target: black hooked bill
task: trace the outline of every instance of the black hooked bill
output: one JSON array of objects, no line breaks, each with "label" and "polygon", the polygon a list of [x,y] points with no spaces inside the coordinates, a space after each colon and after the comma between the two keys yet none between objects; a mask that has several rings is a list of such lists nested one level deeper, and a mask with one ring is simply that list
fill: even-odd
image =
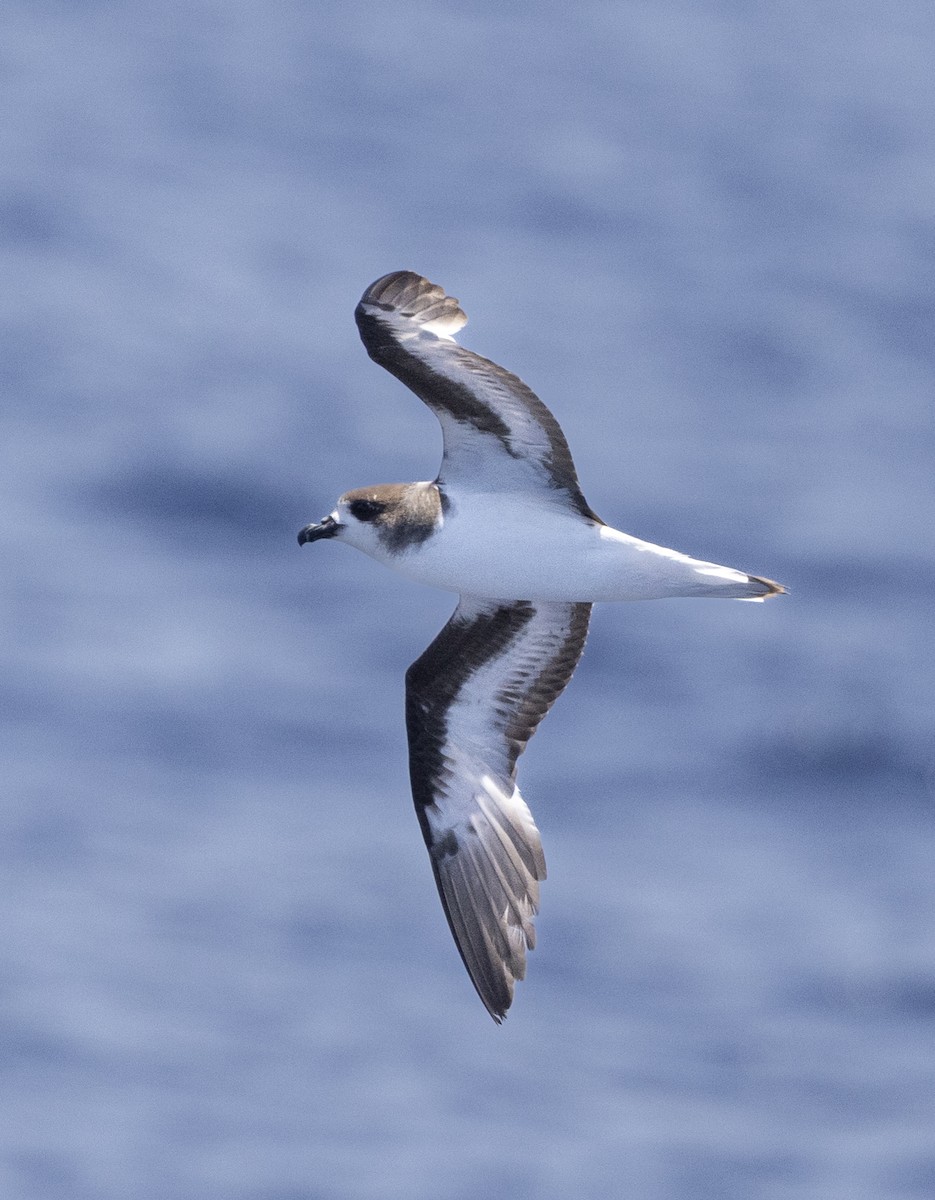
[{"label": "black hooked bill", "polygon": [[334,517],[329,515],[319,523],[312,523],[303,528],[298,535],[298,541],[299,545],[335,536],[340,527]]}]

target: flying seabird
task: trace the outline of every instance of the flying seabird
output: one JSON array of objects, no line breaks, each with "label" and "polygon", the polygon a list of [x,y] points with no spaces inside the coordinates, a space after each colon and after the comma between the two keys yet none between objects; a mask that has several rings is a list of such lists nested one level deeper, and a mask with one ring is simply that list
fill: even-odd
[{"label": "flying seabird", "polygon": [[330,515],[300,530],[299,544],[337,538],[413,579],[460,594],[458,604],[446,626],[406,673],[406,715],[413,799],[448,923],[473,984],[491,1016],[499,1023],[512,1003],[515,981],[524,977],[546,867],[539,832],[515,782],[517,760],[574,671],[584,647],[593,602],[692,596],[760,601],[785,590],[780,584],[637,539],[604,523],[585,501],[565,437],[551,412],[518,377],[453,341],[467,319],[457,300],[415,272],[397,271],[380,278],[365,291],[354,315],[368,355],[411,389],[439,417],[445,452],[435,481],[372,486],[345,492]]}]

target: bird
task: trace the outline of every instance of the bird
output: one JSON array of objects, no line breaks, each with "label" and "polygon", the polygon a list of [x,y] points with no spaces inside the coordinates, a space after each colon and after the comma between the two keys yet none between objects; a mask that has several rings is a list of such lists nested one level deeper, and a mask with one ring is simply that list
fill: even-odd
[{"label": "bird", "polygon": [[499,1025],[513,1002],[515,981],[526,977],[526,952],[536,946],[535,924],[546,867],[539,830],[516,784],[517,762],[539,724],[569,682],[584,648],[593,603],[686,596],[762,601],[786,590],[781,584],[637,539],[606,524],[585,501],[565,436],[551,411],[518,376],[458,344],[454,336],[468,320],[457,299],[413,271],[393,271],[366,288],[354,315],[367,354],[416,394],[438,418],[443,432],[443,461],[434,481],[383,484],[345,491],[330,514],[299,531],[299,545],[328,540],[344,542],[411,579],[458,594],[457,606],[447,624],[405,674],[405,711],[412,796],[444,912],[467,973],[487,1011]]}]

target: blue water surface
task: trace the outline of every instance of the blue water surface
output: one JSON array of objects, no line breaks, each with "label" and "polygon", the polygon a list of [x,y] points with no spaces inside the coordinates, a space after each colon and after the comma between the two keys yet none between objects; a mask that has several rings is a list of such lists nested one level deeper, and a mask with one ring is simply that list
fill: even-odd
[{"label": "blue water surface", "polygon": [[[779,0],[772,4],[323,0],[159,0],[143,5],[11,0],[0,19],[0,215],[2,602],[3,803],[0,836],[0,1194],[19,1200],[905,1200],[935,1195],[935,818],[933,810],[935,214],[932,206],[935,30],[929,0]],[[432,415],[364,355],[351,315],[364,286],[395,268],[417,269],[458,295],[472,319],[461,340],[523,375],[561,419],[592,507],[636,535],[787,582],[792,595],[764,606],[681,602],[599,608],[580,672],[523,761],[522,779],[550,861],[536,949],[507,1024],[497,1030],[475,997],[446,929],[409,797],[402,709],[404,671],[448,617],[453,598],[411,584],[338,544],[298,549],[294,534],[352,485],[434,476],[441,440]]]}]

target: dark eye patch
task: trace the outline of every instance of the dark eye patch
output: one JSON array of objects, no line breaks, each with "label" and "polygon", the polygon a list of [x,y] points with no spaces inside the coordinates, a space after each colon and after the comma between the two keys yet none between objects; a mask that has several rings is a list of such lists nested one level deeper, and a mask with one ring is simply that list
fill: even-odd
[{"label": "dark eye patch", "polygon": [[359,521],[368,522],[373,520],[383,512],[385,511],[385,505],[379,501],[368,499],[356,499],[349,504],[349,510],[352,516]]}]

